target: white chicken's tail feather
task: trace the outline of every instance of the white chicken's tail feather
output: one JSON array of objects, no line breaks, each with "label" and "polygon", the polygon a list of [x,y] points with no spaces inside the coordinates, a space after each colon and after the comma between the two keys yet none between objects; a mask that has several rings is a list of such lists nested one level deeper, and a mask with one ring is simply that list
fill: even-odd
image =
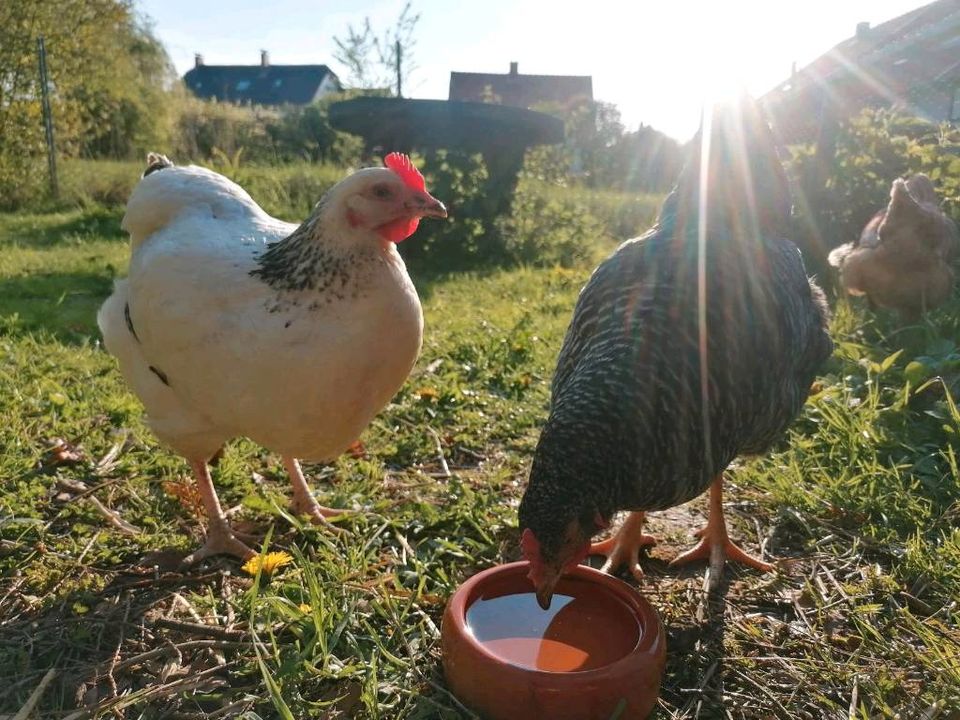
[{"label": "white chicken's tail feather", "polygon": [[128,280],[117,280],[113,293],[103,304],[97,314],[97,322],[103,336],[106,349],[117,359],[121,372],[146,408],[149,425],[160,439],[191,460],[204,460],[212,456],[227,438],[221,430],[215,427],[200,413],[185,405],[171,389],[168,382],[144,356],[136,330],[130,317]]},{"label": "white chicken's tail feather", "polygon": [[156,155],[130,196],[121,227],[130,234],[133,249],[153,234],[186,213],[195,213],[215,219],[245,218],[263,218],[267,215],[240,186],[218,173],[195,166],[176,167],[166,157]]}]

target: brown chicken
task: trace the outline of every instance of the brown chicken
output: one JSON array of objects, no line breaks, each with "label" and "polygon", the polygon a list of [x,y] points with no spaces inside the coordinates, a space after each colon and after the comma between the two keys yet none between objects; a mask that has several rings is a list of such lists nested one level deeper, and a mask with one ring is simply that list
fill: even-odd
[{"label": "brown chicken", "polygon": [[956,274],[951,266],[960,253],[960,235],[955,224],[939,207],[933,184],[925,174],[916,174],[908,180],[897,179],[893,183],[888,206],[876,214],[865,227],[858,241],[840,246],[829,254],[829,263],[839,269],[841,283],[850,295],[865,295],[873,306],[897,310],[906,321],[914,321],[924,312],[942,304],[952,295]]}]

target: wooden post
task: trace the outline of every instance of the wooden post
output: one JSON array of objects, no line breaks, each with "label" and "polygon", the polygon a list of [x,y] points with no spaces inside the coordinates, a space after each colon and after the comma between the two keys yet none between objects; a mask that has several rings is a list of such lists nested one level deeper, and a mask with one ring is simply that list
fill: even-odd
[{"label": "wooden post", "polygon": [[51,194],[54,199],[59,198],[59,193],[56,163],[53,122],[49,99],[49,85],[46,62],[46,54],[43,36],[38,36],[37,42],[42,108],[48,156],[48,164]]},{"label": "wooden post", "polygon": [[402,74],[401,70],[402,56],[402,47],[400,42],[398,39],[395,46],[396,50],[396,73],[397,93],[397,97],[402,97]]}]

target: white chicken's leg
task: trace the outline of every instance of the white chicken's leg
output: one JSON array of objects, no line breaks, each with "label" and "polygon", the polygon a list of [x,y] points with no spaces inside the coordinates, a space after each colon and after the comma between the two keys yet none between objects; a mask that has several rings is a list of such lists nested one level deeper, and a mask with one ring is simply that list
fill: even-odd
[{"label": "white chicken's leg", "polygon": [[206,540],[203,546],[185,558],[181,563],[185,566],[192,565],[207,557],[219,554],[227,554],[246,560],[254,556],[255,552],[235,536],[222,509],[211,478],[208,466],[205,461],[191,461],[198,487],[208,519]]},{"label": "white chicken's leg", "polygon": [[723,513],[722,496],[723,473],[715,478],[710,490],[710,505],[707,526],[696,533],[701,539],[700,543],[694,548],[674,558],[670,565],[684,564],[696,560],[707,559],[710,564],[710,585],[716,587],[724,567],[725,559],[745,564],[762,572],[774,571],[775,566],[752,556],[746,553],[729,538]]},{"label": "white chicken's leg", "polygon": [[635,579],[640,580],[643,576],[643,572],[639,564],[639,553],[644,546],[657,544],[656,538],[650,535],[645,534],[642,530],[645,517],[645,513],[640,511],[630,513],[614,536],[605,540],[592,544],[589,551],[590,555],[604,555],[607,559],[600,571],[611,574],[622,565],[626,565]]},{"label": "white chicken's leg", "polygon": [[290,477],[293,488],[293,497],[292,508],[296,514],[309,516],[314,524],[325,524],[329,525],[328,518],[346,514],[346,510],[325,507],[318,504],[311,492],[303,474],[298,460],[291,457],[283,457],[283,463]]}]

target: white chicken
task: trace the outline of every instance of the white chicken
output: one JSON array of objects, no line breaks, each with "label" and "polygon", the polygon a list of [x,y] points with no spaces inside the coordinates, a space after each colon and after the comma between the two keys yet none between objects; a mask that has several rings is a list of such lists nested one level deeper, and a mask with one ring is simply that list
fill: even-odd
[{"label": "white chicken", "polygon": [[185,565],[222,552],[246,559],[255,553],[232,532],[213,486],[207,462],[231,437],[246,436],[281,456],[293,484],[293,509],[319,523],[338,511],[320,506],[309,490],[297,460],[328,461],[343,452],[394,395],[410,372],[421,347],[423,321],[419,299],[395,244],[412,235],[422,216],[446,217],[445,206],[426,192],[423,177],[406,156],[395,152],[385,158],[386,167],[360,169],[330,189],[300,226],[270,217],[241,187],[223,176],[197,166],[177,167],[162,155],[150,154],[145,174],[130,196],[122,226],[131,236],[131,258],[128,278],[120,281],[97,315],[107,350],[118,358],[121,372],[146,407],[149,424],[159,438],[184,456],[193,468],[208,519],[206,543],[184,560]]}]

